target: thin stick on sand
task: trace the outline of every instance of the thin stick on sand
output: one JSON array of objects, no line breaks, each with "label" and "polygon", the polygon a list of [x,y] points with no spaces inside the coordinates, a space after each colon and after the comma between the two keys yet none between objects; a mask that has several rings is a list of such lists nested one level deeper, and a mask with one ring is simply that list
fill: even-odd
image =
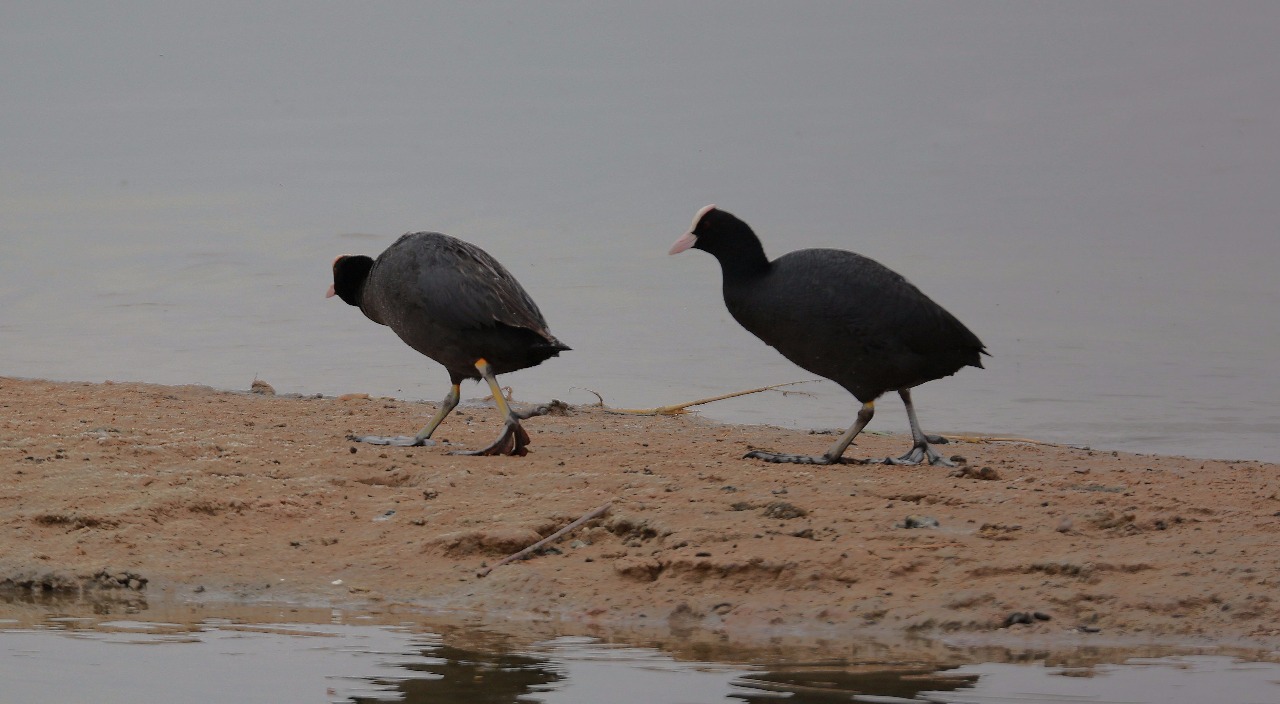
[{"label": "thin stick on sand", "polygon": [[692,406],[700,405],[745,395],[753,394],[788,386],[819,381],[818,379],[782,383],[700,399],[683,403],[645,409],[619,409],[605,408],[608,413],[653,416],[660,415],[675,415],[687,413],[687,409]]},{"label": "thin stick on sand", "polygon": [[947,435],[946,437],[949,442],[959,442],[975,444],[992,443],[1020,443],[1047,446],[1057,446],[1056,443],[1027,438],[1015,437],[993,436],[979,436]]},{"label": "thin stick on sand", "polygon": [[570,391],[577,390],[583,390],[597,397],[598,401],[594,406],[603,408],[605,406],[603,398],[601,394],[589,388],[573,386],[569,387]]},{"label": "thin stick on sand", "polygon": [[477,577],[483,578],[494,569],[508,563],[525,559],[544,546],[557,540],[588,521],[605,514],[611,509],[613,503],[609,502],[594,509],[563,528],[516,553],[508,556],[490,567],[485,567],[477,572]]}]

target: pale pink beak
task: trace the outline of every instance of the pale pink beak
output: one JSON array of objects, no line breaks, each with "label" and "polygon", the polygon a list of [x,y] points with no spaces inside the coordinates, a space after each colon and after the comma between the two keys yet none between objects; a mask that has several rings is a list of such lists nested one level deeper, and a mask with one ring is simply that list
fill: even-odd
[{"label": "pale pink beak", "polygon": [[697,237],[692,232],[688,232],[678,239],[671,247],[669,251],[669,255],[678,254],[692,247],[697,242]]}]

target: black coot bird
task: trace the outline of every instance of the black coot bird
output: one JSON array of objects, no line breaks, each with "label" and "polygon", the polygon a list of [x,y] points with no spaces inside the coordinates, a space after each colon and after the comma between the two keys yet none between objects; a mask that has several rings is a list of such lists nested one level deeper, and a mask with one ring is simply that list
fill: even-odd
[{"label": "black coot bird", "polygon": [[353,441],[408,446],[428,444],[429,437],[458,403],[462,379],[485,379],[506,425],[499,439],[482,450],[454,454],[483,455],[526,455],[529,437],[518,421],[548,412],[547,405],[519,413],[509,407],[494,376],[531,367],[570,349],[551,334],[539,309],[515,278],[495,259],[477,246],[443,234],[423,232],[403,235],[375,259],[360,255],[341,255],[333,261],[334,283],[327,292],[360,309],[370,320],[390,327],[409,346],[446,367],[452,384],[438,411],[415,437],[352,436]]},{"label": "black coot bird", "polygon": [[920,429],[910,395],[910,388],[954,373],[966,366],[982,367],[983,343],[953,316],[900,275],[873,260],[848,251],[806,248],[769,261],[757,236],[744,221],[711,205],[698,210],[691,230],[673,244],[670,255],[694,247],[711,253],[722,266],[724,304],[740,324],[800,367],[838,383],[863,403],[855,423],[821,457],[754,451],[746,456],[776,462],[827,464],[840,462],[843,453],[874,415],[874,401],[886,391],[897,391],[905,404],[913,438],[913,449],[896,459],[885,459],[890,464],[949,463],[928,444],[946,441],[925,435]]}]

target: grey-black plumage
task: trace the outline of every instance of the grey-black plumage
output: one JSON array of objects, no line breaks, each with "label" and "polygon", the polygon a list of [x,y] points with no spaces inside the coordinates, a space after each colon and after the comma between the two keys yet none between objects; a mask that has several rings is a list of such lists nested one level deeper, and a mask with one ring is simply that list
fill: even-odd
[{"label": "grey-black plumage", "polygon": [[832,249],[804,249],[769,261],[759,239],[745,221],[709,205],[696,214],[691,230],[671,247],[672,254],[694,247],[711,253],[721,265],[725,306],[740,324],[798,366],[836,382],[862,402],[856,422],[821,456],[753,451],[746,456],[777,462],[827,464],[841,461],[843,453],[874,415],[874,401],[887,391],[897,391],[907,407],[914,447],[901,457],[885,460],[894,464],[949,463],[929,445],[944,440],[921,432],[909,390],[926,382],[954,374],[965,366],[981,367],[985,344],[956,318],[896,272],[871,259],[852,252]]},{"label": "grey-black plumage", "polygon": [[504,418],[504,432],[492,445],[477,451],[457,454],[526,454],[529,437],[518,421],[547,411],[546,405],[519,413],[508,407],[495,376],[534,366],[571,348],[554,337],[537,305],[510,272],[484,250],[472,244],[440,233],[422,232],[403,235],[375,259],[361,255],[341,255],[333,261],[334,283],[329,293],[358,308],[372,321],[388,326],[405,344],[446,367],[452,385],[438,412],[416,436],[353,436],[355,440],[377,444],[425,445],[437,427],[458,403],[460,381],[485,379]]}]

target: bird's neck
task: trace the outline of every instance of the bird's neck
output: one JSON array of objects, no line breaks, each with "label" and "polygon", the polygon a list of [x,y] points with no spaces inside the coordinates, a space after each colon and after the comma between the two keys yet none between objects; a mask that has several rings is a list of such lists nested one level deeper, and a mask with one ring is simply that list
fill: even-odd
[{"label": "bird's neck", "polygon": [[720,263],[725,282],[746,280],[764,275],[769,269],[770,263],[758,238],[753,235],[746,238],[742,238],[735,242],[731,248],[712,252]]}]

